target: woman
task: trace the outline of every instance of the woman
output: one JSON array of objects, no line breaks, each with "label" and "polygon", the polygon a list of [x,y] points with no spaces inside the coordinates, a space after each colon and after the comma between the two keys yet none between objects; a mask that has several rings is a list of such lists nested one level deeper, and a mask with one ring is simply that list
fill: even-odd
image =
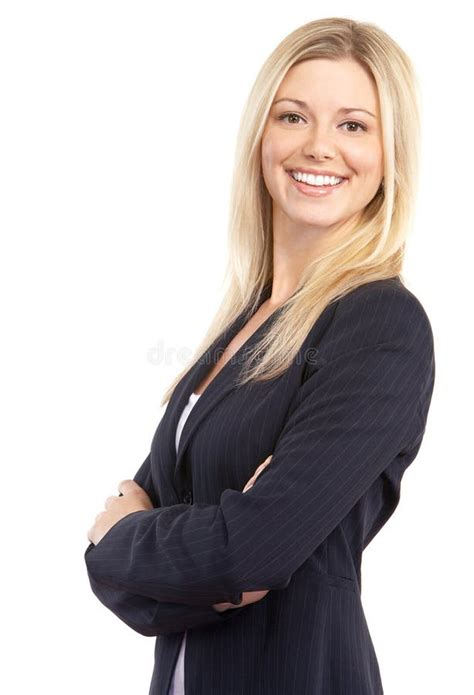
[{"label": "woman", "polygon": [[135,631],[157,637],[150,695],[181,694],[381,695],[383,690],[379,667],[361,603],[361,553],[398,506],[402,474],[417,455],[423,437],[434,384],[435,367],[432,328],[423,306],[401,279],[404,250],[414,208],[418,141],[418,109],[414,74],[407,56],[389,36],[372,24],[331,17],[304,25],[285,38],[264,64],[252,90],[241,123],[233,185],[227,291],[223,302],[191,365],[176,378],[162,401],[169,404],[152,439],[150,452],[132,480],[123,481],[89,531],[85,558],[92,589],[100,600]]}]

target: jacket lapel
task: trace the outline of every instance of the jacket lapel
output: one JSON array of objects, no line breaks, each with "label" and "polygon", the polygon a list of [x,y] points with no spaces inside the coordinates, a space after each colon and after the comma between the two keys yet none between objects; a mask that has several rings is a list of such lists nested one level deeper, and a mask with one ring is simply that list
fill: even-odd
[{"label": "jacket lapel", "polygon": [[[185,452],[200,423],[223,398],[233,390],[246,356],[246,352],[257,342],[263,332],[276,317],[278,309],[264,321],[211,381],[192,409],[182,430],[177,455],[175,451],[175,438],[178,422],[182,412],[187,403],[191,394],[218,361],[224,350],[246,322],[245,313],[240,314],[230,326],[208,349],[195,363],[187,374],[178,385],[170,415],[170,457],[176,458],[174,475],[176,483],[182,471]],[[265,301],[271,292],[271,284],[265,288],[257,308]]]}]

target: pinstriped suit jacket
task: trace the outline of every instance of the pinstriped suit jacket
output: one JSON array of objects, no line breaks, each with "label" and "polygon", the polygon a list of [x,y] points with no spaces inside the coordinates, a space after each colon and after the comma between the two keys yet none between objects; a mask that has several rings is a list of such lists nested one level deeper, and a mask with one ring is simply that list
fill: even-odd
[{"label": "pinstriped suit jacket", "polygon": [[[235,388],[236,377],[249,349],[276,318],[276,312],[265,321],[215,377],[196,404],[184,426],[177,455],[174,446],[176,426],[188,397],[248,318],[241,315],[191,368],[177,387],[154,434],[149,453],[134,478],[151,496],[155,509],[131,513],[117,522],[95,546],[91,543],[84,554],[90,584],[97,598],[125,623],[142,635],[155,636],[155,661],[149,695],[166,695],[184,631],[188,630],[185,660],[186,694],[195,695],[382,695],[383,689],[378,663],[361,602],[361,554],[398,505],[402,475],[417,454],[424,434],[435,378],[434,342],[430,322],[421,303],[397,277],[364,284],[328,306],[314,324],[291,367],[277,379]],[[243,591],[270,589],[263,601],[218,613],[211,605],[220,602],[241,603]],[[272,460],[248,492],[241,491],[260,463],[272,453]],[[270,294],[268,285],[260,301]]]}]

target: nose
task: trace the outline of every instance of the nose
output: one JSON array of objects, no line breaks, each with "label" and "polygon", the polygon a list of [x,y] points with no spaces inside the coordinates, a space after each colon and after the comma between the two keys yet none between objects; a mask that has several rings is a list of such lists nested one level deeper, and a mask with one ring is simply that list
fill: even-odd
[{"label": "nose", "polygon": [[328,130],[317,126],[313,128],[308,129],[308,136],[304,145],[304,154],[316,158],[314,159],[334,158],[335,154],[336,148],[332,135]]}]

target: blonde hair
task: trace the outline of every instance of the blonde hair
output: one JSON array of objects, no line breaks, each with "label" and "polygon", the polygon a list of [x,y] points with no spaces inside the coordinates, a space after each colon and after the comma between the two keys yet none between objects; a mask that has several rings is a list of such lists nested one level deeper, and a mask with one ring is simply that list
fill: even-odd
[{"label": "blonde hair", "polygon": [[321,58],[336,60],[352,59],[362,66],[373,80],[378,91],[384,158],[383,187],[360,213],[357,220],[352,219],[338,227],[338,242],[324,255],[308,265],[295,292],[279,309],[277,318],[249,356],[251,364],[254,354],[260,356],[239,380],[238,384],[276,378],[289,367],[316,320],[327,306],[361,284],[398,275],[403,282],[401,274],[406,239],[412,227],[417,186],[420,139],[418,92],[416,76],[409,58],[394,40],[374,24],[336,17],[312,21],[298,28],[283,39],[263,64],[251,90],[242,114],[237,141],[231,191],[228,230],[228,255],[225,276],[227,286],[222,301],[206,334],[188,365],[175,378],[164,394],[161,405],[167,402],[177,384],[193,365],[242,312],[250,318],[261,300],[262,293],[272,279],[272,200],[264,183],[261,168],[261,138],[273,100],[280,84],[291,67],[306,60]]}]

